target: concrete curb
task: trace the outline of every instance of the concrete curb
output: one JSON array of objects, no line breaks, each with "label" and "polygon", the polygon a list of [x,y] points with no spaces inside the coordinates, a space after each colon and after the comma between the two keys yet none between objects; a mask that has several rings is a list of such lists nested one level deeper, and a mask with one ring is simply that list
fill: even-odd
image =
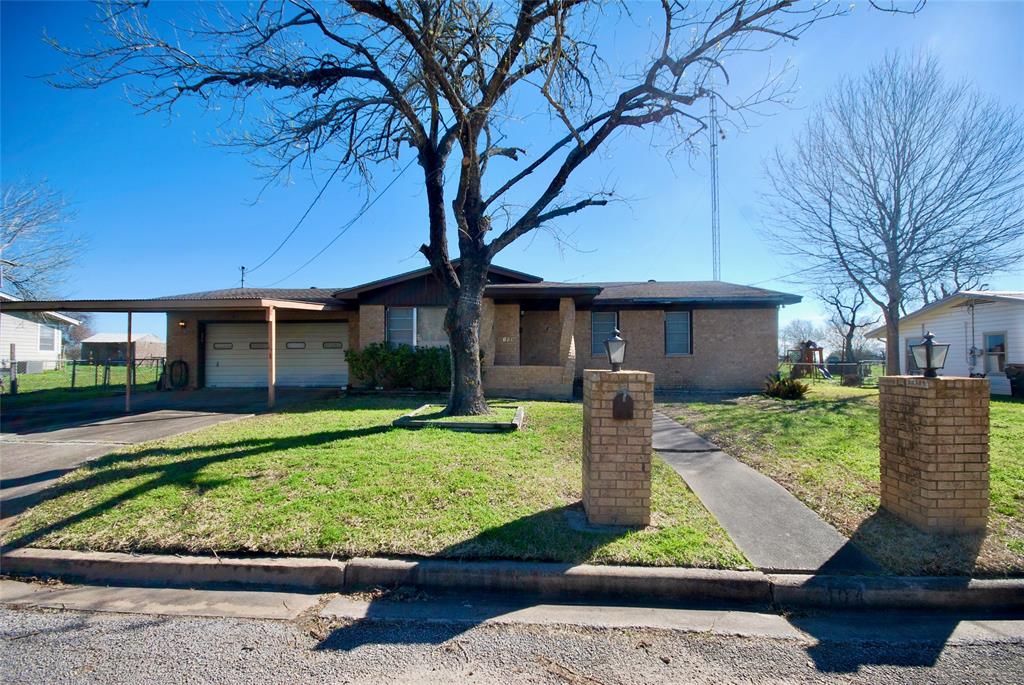
[{"label": "concrete curb", "polygon": [[345,562],[322,559],[296,558],[224,558],[168,555],[136,555],[120,553],[82,552],[45,549],[24,548],[4,553],[0,560],[0,572],[10,575],[60,578],[64,581],[150,587],[269,588],[305,591],[340,591],[345,585]]},{"label": "concrete curb", "polygon": [[1024,579],[992,579],[790,575],[767,575],[757,571],[581,565],[503,561],[475,562],[357,558],[345,562],[310,558],[250,558],[144,555],[23,548],[5,553],[0,560],[0,573],[15,576],[53,577],[72,582],[154,587],[284,589],[309,592],[336,592],[404,585],[436,590],[516,593],[570,599],[628,598],[655,601],[717,601],[762,606],[773,604],[780,608],[1024,610]]},{"label": "concrete curb", "polygon": [[411,561],[371,558],[357,558],[349,561],[346,570],[346,586],[355,589],[379,585],[388,586],[405,585],[446,590],[468,590],[521,593],[530,595],[570,597],[623,597],[662,600],[721,600],[749,604],[767,604],[770,600],[770,587],[767,577],[759,572],[674,568],[581,565],[520,562],[464,562],[435,560]]},{"label": "concrete curb", "polygon": [[878,608],[905,609],[971,609],[978,610],[1001,609],[1024,609],[1024,579],[976,579],[961,577],[823,576],[788,574],[769,576],[773,594],[773,603],[784,608],[803,608],[818,607],[859,609]]}]

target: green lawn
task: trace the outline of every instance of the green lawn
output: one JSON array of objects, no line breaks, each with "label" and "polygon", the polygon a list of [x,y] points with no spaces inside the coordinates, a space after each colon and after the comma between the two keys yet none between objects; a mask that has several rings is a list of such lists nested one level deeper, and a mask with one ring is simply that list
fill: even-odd
[{"label": "green lawn", "polygon": [[993,398],[990,408],[991,513],[988,534],[979,548],[945,536],[927,536],[878,511],[879,499],[878,389],[847,388],[828,383],[815,383],[805,401],[780,401],[757,395],[730,399],[694,402],[667,407],[672,414],[741,459],[776,480],[888,568],[900,573],[964,573],[998,574],[1024,572],[1024,403]]},{"label": "green lawn", "polygon": [[413,431],[391,428],[390,421],[418,406],[414,400],[345,398],[230,423],[125,450],[88,465],[62,479],[60,495],[26,512],[4,542],[45,547],[115,551],[216,552],[259,552],[320,555],[417,555],[456,558],[503,558],[580,562],[739,568],[749,566],[727,536],[675,472],[656,457],[653,471],[652,526],[641,531],[586,533],[569,526],[567,510],[578,510],[581,493],[581,407],[577,404],[524,402],[528,422],[522,431],[503,434],[476,434],[429,428]]},{"label": "green lawn", "polygon": [[[112,366],[110,370],[109,383],[104,384],[104,369],[102,365],[79,365],[75,374],[75,387],[71,387],[72,379],[72,367],[68,363],[64,369],[19,375],[18,379],[19,393],[11,396],[9,380],[4,383],[3,400],[5,407],[13,407],[57,403],[108,395],[123,394],[127,368]],[[132,388],[140,392],[154,390],[161,368],[156,366],[141,366],[136,369],[136,383]]]}]

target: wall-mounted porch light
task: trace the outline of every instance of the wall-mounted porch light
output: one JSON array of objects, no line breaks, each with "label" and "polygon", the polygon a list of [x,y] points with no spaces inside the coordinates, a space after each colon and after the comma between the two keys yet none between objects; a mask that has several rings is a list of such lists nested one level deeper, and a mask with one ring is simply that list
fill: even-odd
[{"label": "wall-mounted porch light", "polygon": [[620,337],[620,331],[616,328],[613,333],[612,337],[605,340],[605,345],[607,356],[613,372],[617,372],[621,370],[626,346],[626,341]]},{"label": "wall-mounted porch light", "polygon": [[177,323],[178,327],[183,330],[187,328],[187,322],[184,320],[179,320]]},{"label": "wall-mounted porch light", "polygon": [[924,377],[931,378],[937,377],[936,371],[944,367],[950,344],[935,343],[933,334],[929,330],[921,343],[910,346],[915,362],[923,371]]}]

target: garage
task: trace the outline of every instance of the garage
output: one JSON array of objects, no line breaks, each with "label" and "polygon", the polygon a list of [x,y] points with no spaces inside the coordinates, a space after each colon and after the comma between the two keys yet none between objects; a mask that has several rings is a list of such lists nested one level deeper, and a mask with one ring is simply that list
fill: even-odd
[{"label": "garage", "polygon": [[[315,323],[278,323],[276,329],[277,387],[345,387],[348,382],[348,368],[344,355],[348,339],[348,324],[344,322],[319,322]],[[205,328],[205,386],[212,388],[267,387],[268,339],[266,323],[208,323]]]}]

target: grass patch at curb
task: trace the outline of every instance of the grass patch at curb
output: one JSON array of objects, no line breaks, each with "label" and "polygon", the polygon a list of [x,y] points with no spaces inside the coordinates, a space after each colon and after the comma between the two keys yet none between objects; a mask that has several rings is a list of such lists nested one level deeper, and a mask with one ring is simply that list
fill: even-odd
[{"label": "grass patch at curb", "polygon": [[393,428],[390,422],[420,405],[415,399],[359,397],[310,404],[133,447],[88,464],[59,481],[52,498],[27,511],[5,537],[5,543],[74,550],[363,556],[416,556],[458,559],[514,559],[563,562],[749,569],[747,562],[678,475],[655,456],[652,478],[652,526],[644,530],[590,533],[571,529],[565,512],[580,506],[582,409],[577,403],[523,402],[530,420],[521,432],[482,435],[432,428],[411,431]]},{"label": "grass patch at curb", "polygon": [[850,388],[818,382],[804,400],[776,400],[757,395],[663,405],[665,411],[738,458],[777,481],[890,571],[907,575],[954,574],[995,575],[1024,573],[1024,435],[1024,402],[993,398],[990,408],[991,509],[987,536],[978,540],[926,534],[879,510],[878,389]]}]

